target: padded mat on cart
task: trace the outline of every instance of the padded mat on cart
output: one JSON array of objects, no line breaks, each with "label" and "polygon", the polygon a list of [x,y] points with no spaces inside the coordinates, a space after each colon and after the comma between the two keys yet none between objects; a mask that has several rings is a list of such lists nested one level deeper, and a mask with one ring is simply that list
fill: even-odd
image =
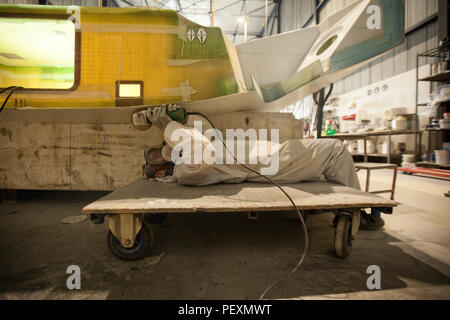
[{"label": "padded mat on cart", "polygon": [[[152,181],[142,178],[105,196],[83,208],[83,212],[87,214],[110,213],[160,213],[164,212],[173,213],[196,212],[243,212],[292,211],[293,207],[285,195],[276,187],[270,184],[247,183],[241,184],[225,184],[202,187],[183,186],[178,184],[168,184]],[[325,182],[310,182],[298,184],[291,184],[282,186],[293,199],[300,210],[339,209],[352,208],[395,207],[397,203],[379,196],[338,185]]]}]

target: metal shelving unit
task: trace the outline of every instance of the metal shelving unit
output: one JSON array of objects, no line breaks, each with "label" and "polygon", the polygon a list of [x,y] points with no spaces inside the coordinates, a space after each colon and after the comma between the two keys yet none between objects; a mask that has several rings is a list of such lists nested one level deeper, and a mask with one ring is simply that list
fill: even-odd
[{"label": "metal shelving unit", "polygon": [[[415,130],[411,130],[397,131],[390,130],[388,131],[376,131],[361,133],[335,134],[337,135],[323,137],[321,138],[328,139],[353,140],[364,140],[364,153],[360,153],[352,154],[352,156],[364,156],[364,162],[369,162],[369,157],[376,158],[387,158],[387,163],[392,163],[392,158],[396,157],[391,150],[392,146],[391,141],[392,136],[403,135],[409,135],[413,134],[416,135],[421,133]],[[372,154],[367,152],[367,142],[370,137],[379,137],[382,136],[388,136],[388,154],[384,154],[378,153]],[[417,154],[417,149],[415,151]]]},{"label": "metal shelving unit", "polygon": [[[419,78],[419,67],[425,59],[425,64],[435,62],[444,56],[445,59],[450,52],[450,41],[446,41],[437,47],[417,55],[416,66],[416,115],[418,114],[418,108],[421,106],[425,106],[428,104],[419,103],[419,84],[422,82],[443,83],[450,84],[450,70],[448,70],[423,78]],[[419,133],[416,137],[416,148],[418,145],[419,157],[422,153],[422,137],[424,132],[429,132],[429,142],[428,147],[430,150],[431,138],[433,134],[439,135],[441,140],[440,145],[444,140],[444,136],[447,135],[450,129],[432,128],[422,129],[419,128],[419,120],[416,116],[416,127],[419,129]],[[403,170],[412,173],[429,174],[429,175],[442,177],[443,174],[441,169],[438,175],[435,169],[426,169],[429,168],[437,168],[446,170],[450,170],[450,165],[442,166],[432,162],[427,161],[417,162],[417,166],[419,166],[418,172],[411,172],[411,170]],[[450,100],[441,101],[441,107],[448,108]],[[450,68],[450,66],[446,67]]]}]

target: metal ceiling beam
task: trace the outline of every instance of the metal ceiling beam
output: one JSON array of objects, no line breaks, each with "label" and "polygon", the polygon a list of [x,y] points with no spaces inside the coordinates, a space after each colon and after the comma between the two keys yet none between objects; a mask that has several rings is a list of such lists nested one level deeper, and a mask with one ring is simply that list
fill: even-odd
[{"label": "metal ceiling beam", "polygon": [[190,5],[184,8],[184,10],[194,7],[203,2],[207,0],[199,0],[201,1],[194,2]]},{"label": "metal ceiling beam", "polygon": [[277,6],[274,8],[276,13],[275,14],[274,18],[272,19],[272,23],[271,30],[269,35],[271,36],[273,34],[274,24],[275,26],[275,21],[277,20],[279,12],[279,11],[277,7],[279,6]]},{"label": "metal ceiling beam", "polygon": [[330,0],[323,0],[320,4],[316,6],[316,8],[312,14],[302,27],[303,28],[307,27],[313,20],[314,22],[314,18],[317,17],[318,21],[320,22],[320,13],[325,6]]},{"label": "metal ceiling beam", "polygon": [[315,4],[314,17],[315,24],[318,25],[320,22],[320,13],[317,8],[320,4],[320,0],[315,0]]},{"label": "metal ceiling beam", "polygon": [[215,11],[216,13],[228,8],[237,4],[238,4],[244,0],[239,0],[237,1],[236,1],[227,5],[216,10]]},{"label": "metal ceiling beam", "polygon": [[[261,7],[260,7],[249,12],[247,14],[250,16],[251,13],[254,13],[259,11],[265,9],[265,5]],[[269,7],[276,4],[277,3],[273,2],[268,5]]]},{"label": "metal ceiling beam", "polygon": [[119,7],[119,4],[115,1],[117,0],[102,0],[102,7]]},{"label": "metal ceiling beam", "polygon": [[166,7],[164,8],[170,9],[172,9],[166,6],[169,1],[170,0],[166,0],[164,3],[159,1],[157,1],[157,5],[158,3],[162,8]]},{"label": "metal ceiling beam", "polygon": [[284,0],[278,0],[277,9],[277,33],[280,34],[281,32],[281,9],[282,1]]},{"label": "metal ceiling beam", "polygon": [[180,0],[176,0],[176,4],[177,4],[179,8],[180,9],[176,11],[178,12],[182,12],[183,9],[181,5]]},{"label": "metal ceiling beam", "polygon": [[120,0],[120,1],[125,3],[126,4],[130,6],[135,6],[135,4],[130,2],[127,0]]},{"label": "metal ceiling beam", "polygon": [[[268,24],[269,26],[271,22],[278,10],[277,8],[278,4],[276,3],[274,4],[277,4],[273,7],[271,12],[268,18]],[[264,35],[265,31],[265,27],[263,25],[263,27],[259,33],[258,36],[258,38],[262,38]]]}]

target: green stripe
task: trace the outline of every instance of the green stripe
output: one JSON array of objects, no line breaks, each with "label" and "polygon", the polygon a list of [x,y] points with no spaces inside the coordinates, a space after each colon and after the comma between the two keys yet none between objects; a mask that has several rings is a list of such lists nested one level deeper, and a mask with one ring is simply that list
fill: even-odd
[{"label": "green stripe", "polygon": [[405,37],[404,33],[405,17],[405,12],[404,5],[402,0],[379,0],[382,7],[384,36],[376,40],[372,39],[368,41],[362,42],[348,48],[339,51],[334,54],[331,59],[331,71],[339,70],[364,61],[381,54],[403,42]]}]

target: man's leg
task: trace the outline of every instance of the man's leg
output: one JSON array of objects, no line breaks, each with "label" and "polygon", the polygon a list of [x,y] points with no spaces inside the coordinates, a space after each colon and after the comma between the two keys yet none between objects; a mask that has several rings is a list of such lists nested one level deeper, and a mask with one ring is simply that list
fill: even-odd
[{"label": "man's leg", "polygon": [[[330,160],[326,168],[325,173],[327,180],[351,187],[356,189],[361,190],[358,178],[352,157],[341,141],[335,139],[335,142],[329,146],[331,154]],[[371,214],[367,214],[364,210],[361,210],[361,217],[360,228],[361,230],[374,231],[380,230],[385,224],[384,220],[381,217],[381,212],[375,209],[372,209]]]},{"label": "man's leg", "polygon": [[358,178],[352,157],[345,146],[341,141],[337,140],[331,140],[327,143],[322,146],[328,149],[330,155],[324,171],[324,174],[327,180],[356,189],[361,190],[360,184]]},{"label": "man's leg", "polygon": [[384,227],[385,223],[383,219],[382,217],[381,219],[381,212],[376,209],[371,209],[371,215],[367,214],[364,210],[361,210],[360,230],[372,231],[376,231],[381,229]]}]

